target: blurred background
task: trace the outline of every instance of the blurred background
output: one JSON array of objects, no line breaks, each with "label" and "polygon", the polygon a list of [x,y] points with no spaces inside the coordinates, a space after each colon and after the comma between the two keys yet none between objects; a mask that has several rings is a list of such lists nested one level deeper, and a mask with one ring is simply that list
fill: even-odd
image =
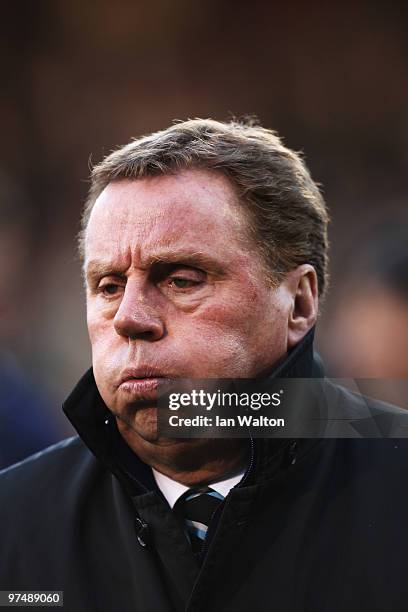
[{"label": "blurred background", "polygon": [[331,286],[320,320],[317,345],[332,376],[368,378],[408,378],[408,246],[407,233],[408,95],[408,4],[387,2],[250,2],[221,0],[193,1],[97,0],[42,0],[1,2],[1,60],[2,66],[0,196],[0,467],[73,433],[61,412],[61,402],[91,363],[85,321],[85,308],[75,242],[81,209],[86,195],[90,159],[97,162],[114,147],[136,136],[167,127],[172,120],[199,117],[225,118],[255,113],[264,126],[278,130],[289,147],[303,151],[314,178],[321,183],[331,214]]}]

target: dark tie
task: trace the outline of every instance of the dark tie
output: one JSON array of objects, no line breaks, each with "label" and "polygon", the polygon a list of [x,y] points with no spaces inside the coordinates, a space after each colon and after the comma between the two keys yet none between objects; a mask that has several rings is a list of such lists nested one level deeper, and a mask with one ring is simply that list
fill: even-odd
[{"label": "dark tie", "polygon": [[216,491],[208,487],[201,487],[199,488],[192,488],[185,492],[177,501],[174,507],[174,511],[183,519],[190,542],[194,553],[200,552],[207,533],[208,527],[215,512],[225,498]]}]

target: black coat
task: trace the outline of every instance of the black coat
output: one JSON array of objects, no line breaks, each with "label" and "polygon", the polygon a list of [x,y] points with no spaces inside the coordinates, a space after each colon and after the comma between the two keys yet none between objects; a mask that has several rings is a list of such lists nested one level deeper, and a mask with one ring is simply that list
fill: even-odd
[{"label": "black coat", "polygon": [[[0,481],[0,590],[64,590],[64,610],[70,612],[145,612],[196,611],[227,612],[269,610],[279,612],[402,612],[408,609],[408,581],[406,575],[408,500],[408,440],[391,439],[347,439],[253,440],[252,465],[243,482],[229,492],[216,522],[210,526],[208,547],[201,568],[195,559],[179,522],[156,487],[149,468],[141,462],[124,443],[98,393],[91,370],[82,379],[65,404],[65,411],[81,436],[68,439],[1,473]],[[313,361],[310,335],[277,371],[279,376],[320,376],[319,364]],[[352,394],[334,386],[331,393],[353,413],[360,414],[360,400]]]}]

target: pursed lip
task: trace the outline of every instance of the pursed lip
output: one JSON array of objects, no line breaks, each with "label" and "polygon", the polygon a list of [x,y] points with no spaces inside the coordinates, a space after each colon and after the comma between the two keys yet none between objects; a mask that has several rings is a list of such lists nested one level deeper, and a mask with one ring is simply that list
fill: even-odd
[{"label": "pursed lip", "polygon": [[163,373],[158,370],[154,368],[144,367],[138,368],[127,368],[121,372],[119,383],[120,384],[124,383],[131,380],[139,381],[153,379],[162,379],[167,377]]},{"label": "pursed lip", "polygon": [[139,367],[137,368],[127,368],[121,372],[118,387],[124,391],[133,395],[143,395],[157,392],[159,384],[168,381],[169,377],[161,371],[152,367]]}]

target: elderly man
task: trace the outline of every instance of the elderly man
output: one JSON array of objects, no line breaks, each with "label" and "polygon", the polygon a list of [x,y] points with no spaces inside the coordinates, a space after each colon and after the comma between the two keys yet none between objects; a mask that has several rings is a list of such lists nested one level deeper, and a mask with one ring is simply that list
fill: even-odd
[{"label": "elderly man", "polygon": [[[320,362],[312,353],[319,298],[325,291],[327,259],[327,213],[321,196],[299,156],[285,147],[274,133],[258,126],[193,119],[140,139],[112,153],[94,168],[80,241],[86,283],[88,324],[94,367],[84,375],[63,407],[79,434],[3,472],[0,481],[1,549],[0,588],[9,591],[63,591],[66,611],[128,612],[273,610],[285,611],[405,610],[408,599],[403,558],[408,540],[402,526],[408,510],[405,486],[408,445],[397,440],[257,439],[173,439],[157,435],[156,390],[166,379],[324,377]],[[337,388],[336,398],[358,417],[361,407],[357,397]]]}]

